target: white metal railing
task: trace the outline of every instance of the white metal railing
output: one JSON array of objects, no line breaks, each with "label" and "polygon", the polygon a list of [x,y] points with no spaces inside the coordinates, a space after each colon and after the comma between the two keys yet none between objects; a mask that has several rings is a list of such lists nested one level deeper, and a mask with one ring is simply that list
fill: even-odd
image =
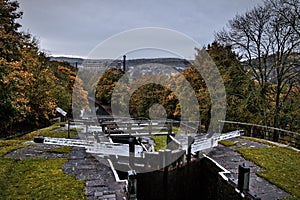
[{"label": "white metal railing", "polygon": [[263,128],[269,129],[276,130],[283,132],[291,133],[293,134],[300,135],[300,133],[295,132],[282,129],[274,127],[261,125],[248,123],[243,122],[229,121],[223,120],[219,120],[220,123],[227,123],[240,125],[253,126]]},{"label": "white metal railing", "polygon": [[[279,131],[278,140],[280,142],[289,144],[298,148],[299,148],[300,144],[300,133],[283,129],[274,127],[256,124],[254,124],[243,122],[231,121],[223,120],[219,120],[219,123],[225,123],[244,126],[248,126],[251,127],[250,134],[251,137],[255,137],[253,131],[253,127],[257,127],[260,128],[265,129],[266,132],[264,136],[265,139],[270,140],[270,136],[268,130],[274,130]],[[289,134],[289,135],[284,136],[284,133]],[[287,139],[288,138],[290,139]]]},{"label": "white metal railing", "polygon": [[217,146],[219,141],[228,139],[238,137],[244,134],[244,131],[242,130],[238,130],[234,131],[218,135],[219,136],[214,136],[210,138],[199,139],[195,139],[191,146],[191,152],[193,153],[207,149],[209,149]]}]

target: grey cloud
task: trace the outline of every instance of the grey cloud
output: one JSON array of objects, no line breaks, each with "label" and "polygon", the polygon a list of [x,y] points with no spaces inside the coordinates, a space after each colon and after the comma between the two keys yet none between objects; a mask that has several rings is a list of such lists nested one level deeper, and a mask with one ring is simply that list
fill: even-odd
[{"label": "grey cloud", "polygon": [[20,0],[20,6],[24,13],[23,19],[20,21],[23,26],[23,30],[28,30],[35,36],[41,39],[41,48],[49,51],[53,54],[70,54],[84,56],[94,47],[100,42],[113,35],[133,28],[146,27],[161,27],[173,29],[188,35],[201,44],[207,44],[213,42],[213,32],[220,30],[236,13],[242,13],[251,8],[262,0],[249,1],[245,0],[230,0],[226,1],[220,0],[212,0],[208,1],[200,0],[183,1],[177,0],[169,0],[165,1],[159,0],[150,1],[130,0],[122,0],[118,1],[106,0],[36,0]]}]

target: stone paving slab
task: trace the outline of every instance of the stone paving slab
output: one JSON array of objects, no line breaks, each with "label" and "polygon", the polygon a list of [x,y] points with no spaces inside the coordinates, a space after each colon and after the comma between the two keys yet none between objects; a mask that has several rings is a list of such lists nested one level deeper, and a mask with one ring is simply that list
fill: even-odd
[{"label": "stone paving slab", "polygon": [[68,158],[68,162],[64,163],[64,173],[71,174],[75,175],[76,179],[86,181],[86,185],[84,191],[86,195],[88,200],[104,199],[111,200],[124,200],[126,195],[124,191],[125,183],[117,183],[113,173],[109,166],[100,162],[96,159],[90,154],[86,153],[85,148],[72,148],[70,155],[50,152],[51,149],[58,148],[62,147],[57,145],[37,144],[35,143],[31,145],[24,148],[18,149],[5,155],[6,158],[22,159],[27,158],[36,158],[51,159]]},{"label": "stone paving slab", "polygon": [[225,168],[231,172],[229,177],[233,182],[237,184],[238,180],[238,166],[245,164],[245,166],[250,168],[250,174],[249,193],[253,196],[258,197],[262,200],[276,200],[291,196],[289,194],[276,186],[270,183],[266,180],[256,175],[255,171],[256,172],[264,169],[245,159],[238,153],[235,150],[239,148],[247,148],[251,147],[260,148],[268,148],[269,146],[267,145],[248,140],[241,138],[234,138],[230,141],[236,141],[237,145],[230,147],[226,147],[222,145],[219,145],[211,150],[208,155],[210,157],[216,161]]},{"label": "stone paving slab", "polygon": [[77,179],[86,181],[86,185],[84,190],[88,200],[100,199],[117,200],[121,200],[126,199],[124,190],[125,186],[125,183],[120,183],[116,182],[114,175],[110,167],[105,164],[100,162],[90,154],[86,152],[84,148],[74,147],[71,152],[69,161],[64,164],[64,169],[65,173],[71,174],[75,175]]},{"label": "stone paving slab", "polygon": [[58,153],[48,152],[51,150],[56,148],[60,148],[62,146],[54,145],[39,144],[35,144],[24,148],[18,149],[5,155],[6,158],[22,159],[23,158],[35,158],[54,159],[63,158],[67,158],[70,156],[67,154]]}]

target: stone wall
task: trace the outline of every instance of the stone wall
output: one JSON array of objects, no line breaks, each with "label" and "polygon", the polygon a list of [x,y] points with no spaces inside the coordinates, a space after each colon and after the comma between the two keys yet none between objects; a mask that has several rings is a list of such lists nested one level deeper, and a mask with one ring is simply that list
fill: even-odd
[{"label": "stone wall", "polygon": [[141,173],[137,175],[137,198],[143,200],[158,200],[162,199],[167,200],[174,200],[195,199],[195,195],[199,199],[254,199],[249,195],[243,198],[235,189],[236,186],[231,182],[226,180],[218,173],[223,170],[217,164],[207,157],[205,157],[193,162],[188,167],[187,165],[177,169],[168,171],[168,176],[166,177],[163,170],[146,173]]}]

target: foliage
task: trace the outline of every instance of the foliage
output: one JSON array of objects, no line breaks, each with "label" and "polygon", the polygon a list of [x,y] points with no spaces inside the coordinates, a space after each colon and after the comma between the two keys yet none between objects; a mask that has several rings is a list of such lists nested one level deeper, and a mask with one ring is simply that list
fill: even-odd
[{"label": "foliage", "polygon": [[245,158],[250,160],[254,162],[258,165],[265,169],[265,170],[257,172],[257,174],[265,178],[274,184],[280,187],[293,195],[295,199],[300,199],[300,173],[299,169],[300,161],[300,153],[296,151],[287,148],[279,147],[273,147],[269,148],[253,148],[241,149],[237,151],[242,154]]},{"label": "foliage", "polygon": [[19,131],[31,130],[37,127],[48,125],[51,118],[55,116],[55,108],[58,106],[68,111],[70,111],[72,91],[75,87],[76,98],[81,102],[75,107],[81,109],[87,106],[87,92],[82,89],[82,84],[80,84],[80,79],[76,79],[76,70],[66,63],[50,62],[46,55],[38,49],[37,42],[30,34],[26,34],[17,30],[22,26],[16,21],[23,15],[18,10],[19,5],[16,1],[0,0],[1,9],[0,22],[0,105],[0,125],[1,137],[12,134]]},{"label": "foliage", "polygon": [[[77,112],[82,109],[87,107],[88,103],[87,96],[88,96],[87,91],[84,90],[82,80],[78,77],[76,73],[77,69],[70,65],[69,63],[65,62],[52,61],[51,60],[50,65],[57,80],[56,85],[57,85],[57,89],[53,91],[57,101],[57,105],[61,108],[66,111],[71,112],[71,102],[74,108],[73,112]],[[71,98],[74,97],[73,99]]]},{"label": "foliage", "polygon": [[79,116],[82,109],[86,109],[88,106],[88,102],[87,98],[88,92],[83,89],[83,84],[81,79],[77,77],[75,78],[75,82],[72,89],[73,89],[72,108],[73,115],[75,115]]},{"label": "foliage", "polygon": [[98,82],[96,89],[96,98],[104,104],[102,105],[110,105],[113,91],[114,88],[119,79],[123,76],[124,72],[121,70],[115,67],[111,67],[110,69],[105,71]]},{"label": "foliage", "polygon": [[[253,92],[252,88],[255,88],[255,82],[251,79],[249,77],[243,67],[239,56],[233,51],[232,46],[226,46],[221,44],[217,42],[213,42],[213,43],[207,46],[207,51],[215,63],[222,77],[226,92],[226,99],[227,103],[226,108],[226,120],[233,121],[249,122],[250,123],[256,124],[260,122],[257,116],[260,112],[257,106],[257,93]],[[227,131],[231,129],[230,125],[225,124],[224,131]]]},{"label": "foliage", "polygon": [[16,31],[22,26],[20,24],[16,22],[16,18],[17,19],[21,17],[23,13],[17,11],[19,4],[15,1],[11,2],[7,0],[1,0],[0,3],[0,14],[1,12],[0,21],[0,52],[1,58],[2,58],[7,61],[10,62],[14,60],[19,60],[21,52],[22,42],[27,39],[28,35],[23,34]]},{"label": "foliage", "polygon": [[[196,50],[195,61],[179,75],[172,75],[168,76],[160,74],[153,77],[144,76],[142,81],[153,80],[156,84],[158,79],[164,79],[167,85],[154,84],[145,84],[134,91],[124,87],[124,91],[131,95],[130,104],[130,113],[134,116],[149,117],[149,109],[156,104],[160,104],[165,108],[168,118],[181,119],[181,107],[179,99],[189,99],[192,94],[187,92],[182,96],[177,96],[170,86],[175,86],[182,91],[188,91],[184,87],[184,80],[188,80],[197,97],[199,108],[193,107],[192,111],[199,110],[202,127],[203,125],[206,131],[211,120],[211,95],[207,88],[207,84],[195,67],[204,62],[201,56],[201,51],[206,50],[217,67],[225,85],[227,105],[226,120],[240,121],[277,127],[298,132],[300,115],[299,110],[300,89],[299,84],[299,64],[300,56],[297,52],[300,43],[299,38],[299,0],[284,1],[278,0],[266,0],[263,5],[259,5],[242,15],[238,15],[229,22],[228,28],[216,34],[216,41],[206,48]],[[105,80],[101,91],[97,88],[98,99],[100,99],[99,93],[102,93],[101,98],[109,104],[114,85],[120,77],[116,77],[108,74],[101,81]],[[273,132],[274,140],[278,139],[277,134]],[[209,74],[209,69],[201,75]],[[208,77],[213,81],[215,77]],[[120,103],[124,99],[117,99]],[[133,84],[142,84],[138,82]],[[217,95],[221,94],[217,91]]]},{"label": "foliage", "polygon": [[[174,113],[178,101],[175,94],[170,90],[166,87],[160,84],[153,84],[164,81],[167,83],[172,79],[164,75],[144,76],[143,79],[134,80],[127,86],[128,80],[122,77],[124,73],[119,69],[112,66],[110,69],[104,72],[99,81],[96,88],[96,96],[97,100],[101,101],[103,105],[109,105],[113,102],[117,102],[117,104],[121,106],[117,108],[120,115],[124,111],[123,108],[125,105],[126,99],[125,101],[124,96],[128,96],[130,93],[129,106],[129,110],[130,114],[134,117],[144,117],[149,118],[149,109],[153,108],[154,105],[159,104],[164,107],[168,118],[174,118]],[[148,81],[154,83],[146,84],[144,83]],[[116,91],[116,84],[119,84]],[[134,87],[137,90],[132,91]],[[155,113],[159,115],[163,113]],[[111,95],[114,91],[114,96]],[[118,82],[122,78],[121,82]]]},{"label": "foliage", "polygon": [[[149,118],[149,111],[157,104],[164,106],[167,118],[181,120],[181,107],[180,103],[190,100],[195,94],[197,99],[196,105],[189,105],[189,115],[198,110],[200,114],[201,123],[207,131],[210,122],[211,108],[211,95],[209,92],[205,81],[196,67],[200,65],[204,65],[202,57],[201,51],[205,51],[210,55],[211,59],[216,65],[223,79],[227,96],[227,119],[232,120],[245,121],[251,118],[255,123],[257,111],[256,100],[255,94],[251,92],[250,88],[255,84],[246,74],[243,70],[238,55],[234,53],[231,47],[222,45],[216,42],[214,42],[206,48],[196,51],[195,60],[191,65],[186,67],[182,73],[168,75],[164,74],[148,75],[143,76],[143,79],[131,80],[129,87],[125,82],[117,92],[123,92],[130,96],[129,109],[131,116],[138,117],[145,117]],[[117,83],[123,75],[121,71],[115,68],[111,68],[105,72],[98,83],[96,91],[96,98],[106,104],[110,104],[113,92]],[[115,100],[121,105],[126,104],[125,100],[118,96]],[[190,93],[188,88],[190,85],[195,93]],[[211,81],[213,83],[215,79],[208,76]],[[201,72],[209,74],[206,70]],[[131,91],[133,87],[136,91]],[[217,102],[217,106],[222,104]]]},{"label": "foliage", "polygon": [[[293,96],[292,91],[299,91],[299,76],[300,72],[299,63],[300,58],[299,53],[300,40],[299,29],[299,0],[289,0],[285,1],[279,0],[266,0],[263,5],[259,5],[242,15],[236,15],[229,23],[227,28],[217,33],[216,37],[218,41],[231,46],[246,60],[244,69],[249,77],[256,82],[251,88],[253,93],[255,93],[257,97],[256,103],[258,108],[257,117],[262,125],[277,127],[294,131],[300,130],[293,120],[286,121],[286,117],[290,119],[290,111],[298,108],[297,104],[292,103],[288,100]],[[276,130],[272,137],[276,142],[280,137]],[[284,112],[287,106],[290,108],[289,112]],[[293,100],[299,99],[299,92]],[[296,116],[299,125],[299,116]]]},{"label": "foliage", "polygon": [[[147,84],[142,86],[132,94],[130,101],[130,114],[136,117],[144,117],[148,118],[153,117],[161,118],[166,117],[170,119],[175,119],[174,112],[178,101],[174,93],[165,87],[159,84],[155,84],[154,83],[150,84]],[[155,109],[155,105],[159,104],[163,106],[165,110],[165,114],[163,110]],[[150,109],[154,108],[153,112],[151,117]],[[151,79],[151,76],[146,78]],[[166,114],[166,116],[163,115]]]},{"label": "foliage", "polygon": [[[47,74],[48,68],[44,66],[44,55],[38,51],[35,39],[31,40],[31,35],[18,32],[18,29],[21,25],[15,21],[21,17],[22,13],[17,11],[18,6],[18,2],[10,2],[5,0],[1,0],[1,14],[0,18],[1,24],[0,28],[1,40],[0,75],[0,88],[1,92],[0,97],[1,104],[0,111],[1,131],[6,133],[18,128],[16,125],[29,126],[29,127],[43,123],[52,115],[52,111],[55,105],[52,102],[52,97],[47,96],[46,86],[51,87],[55,85],[51,83],[52,76]],[[40,87],[35,94],[31,91],[38,86]],[[39,98],[34,98],[36,94],[40,95]],[[38,110],[39,115],[35,114]]]}]

